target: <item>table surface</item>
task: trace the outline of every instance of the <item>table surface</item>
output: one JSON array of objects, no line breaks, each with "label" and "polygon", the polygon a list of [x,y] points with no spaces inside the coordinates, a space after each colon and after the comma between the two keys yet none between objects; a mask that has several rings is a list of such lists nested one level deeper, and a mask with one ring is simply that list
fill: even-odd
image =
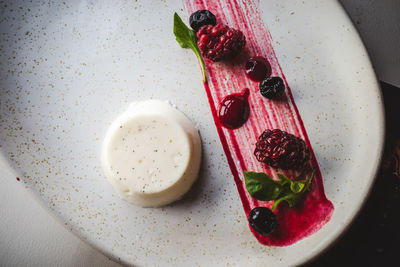
[{"label": "table surface", "polygon": [[[1,170],[0,175],[3,185],[0,189],[0,266],[120,266],[95,250],[68,231],[55,217],[51,215],[35,200],[31,197],[11,173],[6,170]],[[400,88],[400,52],[397,47],[400,42],[400,0],[340,0],[346,10],[354,22],[362,37],[369,52],[379,79]],[[382,199],[381,194],[373,192],[371,198],[354,224],[339,242],[325,254],[314,262],[313,266],[327,265],[335,259],[342,258],[348,245],[358,245],[350,242],[358,237],[371,226],[362,222],[371,218],[371,212],[366,211],[369,207],[375,208],[378,203],[387,201]],[[378,241],[372,238],[370,242],[376,242],[369,244],[371,250],[370,257],[378,258],[383,253],[391,252],[390,248],[381,247]],[[391,181],[378,182],[375,190],[386,190],[388,185],[391,191]],[[383,88],[389,92],[389,97],[393,99],[395,88],[383,83]],[[395,213],[395,220],[390,220],[390,207],[382,215],[384,220],[398,221],[398,217]],[[382,231],[392,231],[389,225],[389,230],[385,226],[375,230]],[[392,240],[398,237],[399,232],[395,230]],[[355,253],[347,252],[346,258]],[[344,264],[338,261],[337,264]],[[380,226],[380,222],[375,222]]]}]

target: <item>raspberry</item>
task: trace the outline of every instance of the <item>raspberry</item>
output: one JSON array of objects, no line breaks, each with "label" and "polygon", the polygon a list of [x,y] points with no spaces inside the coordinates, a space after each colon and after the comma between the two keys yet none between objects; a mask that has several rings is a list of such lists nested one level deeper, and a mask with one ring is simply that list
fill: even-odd
[{"label": "raspberry", "polygon": [[259,162],[262,162],[274,168],[298,170],[304,168],[311,158],[311,153],[305,141],[300,138],[279,129],[272,130],[265,130],[259,137],[254,154]]},{"label": "raspberry", "polygon": [[234,58],[238,53],[242,50],[246,43],[246,39],[242,32],[238,30],[231,28],[223,24],[218,24],[214,26],[210,25],[205,25],[200,28],[197,33],[198,42],[198,46],[203,56],[215,62],[222,60],[226,60]]}]

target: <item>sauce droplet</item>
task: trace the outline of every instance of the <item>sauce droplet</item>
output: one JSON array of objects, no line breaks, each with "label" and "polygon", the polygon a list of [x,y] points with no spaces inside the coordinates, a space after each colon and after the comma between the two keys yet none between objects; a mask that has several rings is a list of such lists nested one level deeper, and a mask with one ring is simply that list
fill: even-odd
[{"label": "sauce droplet", "polygon": [[235,129],[243,125],[247,120],[249,116],[249,105],[248,103],[249,89],[247,88],[240,93],[235,93],[227,96],[223,99],[219,105],[218,112],[218,116],[219,120],[224,127],[231,129]]},{"label": "sauce droplet", "polygon": [[271,67],[267,59],[263,57],[251,57],[253,58],[249,58],[245,65],[245,67],[246,75],[252,80],[257,82],[261,81],[265,78],[270,76],[271,74]]}]

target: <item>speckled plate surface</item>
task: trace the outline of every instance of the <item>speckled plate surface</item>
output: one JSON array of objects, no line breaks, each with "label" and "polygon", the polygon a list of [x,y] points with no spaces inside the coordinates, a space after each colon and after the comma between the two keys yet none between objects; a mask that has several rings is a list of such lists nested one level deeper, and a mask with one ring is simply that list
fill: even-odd
[{"label": "speckled plate surface", "polygon": [[[25,187],[62,220],[66,227],[106,254],[124,263],[142,266],[216,266],[220,265],[255,266],[266,263],[270,266],[299,264],[315,256],[335,240],[356,215],[371,187],[381,156],[384,124],[380,91],[367,54],[354,28],[338,3],[332,0],[310,1],[269,1],[261,2],[263,17],[271,32],[276,53],[290,85],[321,168],[327,197],[336,205],[331,221],[315,234],[289,247],[268,247],[260,245],[249,231],[246,219],[211,116],[196,59],[191,51],[181,49],[177,44],[172,33],[172,16],[174,11],[182,12],[182,3],[178,1],[50,1],[42,2],[6,1],[0,3],[0,162],[12,169]],[[204,149],[201,174],[194,187],[184,199],[166,207],[157,209],[141,209],[120,199],[106,180],[100,166],[101,143],[107,128],[115,117],[131,102],[150,98],[168,99],[187,115],[200,130]]]}]

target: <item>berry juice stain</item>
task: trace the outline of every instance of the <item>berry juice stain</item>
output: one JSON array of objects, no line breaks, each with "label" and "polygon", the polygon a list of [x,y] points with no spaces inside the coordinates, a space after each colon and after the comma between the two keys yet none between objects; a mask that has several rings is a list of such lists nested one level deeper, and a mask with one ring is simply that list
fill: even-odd
[{"label": "berry juice stain", "polygon": [[218,112],[218,116],[219,120],[223,126],[230,129],[234,129],[238,128],[244,124],[247,120],[249,116],[249,102],[248,104],[249,89],[247,88],[237,95],[237,93],[229,95],[224,98],[219,105]]},{"label": "berry juice stain", "polygon": [[[276,178],[277,170],[258,162],[254,154],[255,135],[266,129],[272,129],[277,128],[295,135],[303,139],[311,151],[311,167],[315,169],[315,173],[310,190],[295,208],[290,208],[286,203],[280,204],[274,212],[277,224],[275,230],[267,236],[261,235],[250,228],[254,235],[261,244],[272,246],[288,246],[316,232],[330,220],[334,209],[333,204],[325,197],[322,176],[303,123],[292,94],[275,54],[270,33],[265,25],[261,15],[257,0],[242,1],[230,0],[213,1],[209,0],[183,0],[186,9],[189,14],[202,9],[212,10],[219,22],[241,30],[246,38],[246,47],[249,55],[265,55],[266,62],[258,58],[246,68],[245,64],[216,64],[210,61],[206,61],[209,81],[204,83],[206,93],[217,131],[236,185],[246,216],[256,207],[264,207],[271,208],[272,201],[260,201],[253,198],[247,193],[243,177],[244,170],[266,173]],[[237,88],[249,88],[253,90],[256,86],[254,81],[265,79],[271,75],[282,78],[286,88],[281,97],[287,101],[271,101],[258,94],[252,94],[247,97],[251,107],[251,113],[246,120],[238,120],[246,122],[246,126],[234,131],[222,122],[227,119],[229,126],[234,125],[228,116],[220,116],[230,114],[221,110],[227,103],[221,99],[226,100],[233,96],[235,100],[239,94],[240,101],[237,103],[243,103],[243,95],[236,93]],[[278,171],[287,176],[293,176],[293,172],[283,171]],[[249,74],[242,75],[248,68]]]},{"label": "berry juice stain", "polygon": [[261,81],[265,78],[270,76],[271,74],[271,67],[267,59],[263,57],[253,57],[248,59],[245,65],[245,70],[247,77],[256,82],[260,82]]}]

